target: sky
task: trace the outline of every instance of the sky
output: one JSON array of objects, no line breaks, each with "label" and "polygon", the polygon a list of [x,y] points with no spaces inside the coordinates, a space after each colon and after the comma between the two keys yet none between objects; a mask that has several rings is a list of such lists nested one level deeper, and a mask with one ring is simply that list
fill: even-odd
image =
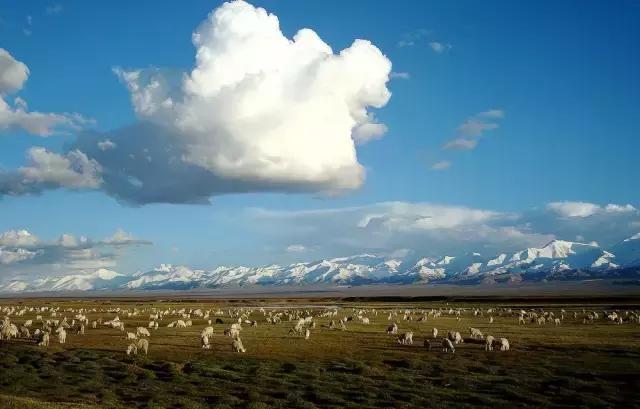
[{"label": "sky", "polygon": [[552,239],[597,242],[604,248],[640,231],[638,167],[640,108],[639,2],[381,1],[313,1],[273,0],[225,3],[218,1],[0,1],[0,281],[27,275],[65,274],[104,267],[130,273],[168,262],[206,269],[221,265],[284,263],[369,252],[390,255],[411,253],[429,255],[477,250],[487,253],[542,245]]}]

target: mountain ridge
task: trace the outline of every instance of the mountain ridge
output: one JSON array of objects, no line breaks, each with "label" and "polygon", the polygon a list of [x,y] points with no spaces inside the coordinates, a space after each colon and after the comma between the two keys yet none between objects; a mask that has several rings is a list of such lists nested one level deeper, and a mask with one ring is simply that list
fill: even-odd
[{"label": "mountain ridge", "polygon": [[12,280],[0,284],[0,293],[14,293],[43,291],[96,290],[186,290],[200,288],[224,288],[228,287],[332,284],[339,285],[456,283],[461,284],[490,284],[500,282],[567,280],[579,280],[599,278],[615,278],[621,275],[640,278],[640,273],[629,272],[629,268],[640,267],[640,234],[636,234],[604,250],[596,243],[581,243],[562,240],[554,240],[539,248],[532,247],[514,252],[500,252],[489,257],[484,257],[478,253],[472,253],[431,257],[386,257],[368,253],[285,265],[273,264],[255,267],[238,266],[234,267],[220,266],[210,270],[195,269],[182,265],[161,264],[152,270],[128,275],[105,269],[56,277],[42,277],[31,280]]}]

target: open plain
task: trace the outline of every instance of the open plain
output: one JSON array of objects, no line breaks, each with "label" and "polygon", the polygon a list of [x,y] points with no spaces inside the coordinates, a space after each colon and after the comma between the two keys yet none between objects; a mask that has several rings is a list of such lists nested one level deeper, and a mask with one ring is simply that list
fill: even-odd
[{"label": "open plain", "polygon": [[[640,328],[637,304],[631,299],[590,300],[493,300],[481,299],[427,301],[416,298],[343,298],[305,299],[301,298],[168,300],[150,299],[5,299],[1,301],[3,329],[15,324],[18,336],[4,336],[0,343],[0,406],[9,408],[38,407],[170,408],[243,407],[251,408],[376,407],[468,407],[473,406],[522,407],[638,407],[640,403]],[[450,331],[455,352],[442,350]],[[232,339],[240,339],[245,352],[233,352]],[[40,345],[45,331],[49,336],[49,346]],[[148,355],[140,345],[140,339],[148,340]],[[59,328],[65,329],[65,343],[61,345]],[[509,349],[505,351],[500,338],[508,339]],[[456,343],[455,332],[459,332],[464,342]],[[488,336],[496,338],[488,347]],[[483,334],[471,334],[470,327]]]}]

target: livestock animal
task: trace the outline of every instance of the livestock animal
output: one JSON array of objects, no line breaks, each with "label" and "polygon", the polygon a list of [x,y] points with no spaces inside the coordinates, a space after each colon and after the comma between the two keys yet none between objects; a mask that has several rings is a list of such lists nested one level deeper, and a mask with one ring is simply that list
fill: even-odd
[{"label": "livestock animal", "polygon": [[232,345],[232,350],[237,353],[245,353],[246,351],[244,347],[240,338],[237,338],[233,340]]},{"label": "livestock animal", "polygon": [[473,339],[484,339],[484,337],[482,333],[479,329],[471,327],[469,329],[470,337]]},{"label": "livestock animal", "polygon": [[143,338],[142,338],[137,341],[137,349],[140,349],[144,351],[145,355],[147,355],[149,346],[149,342],[147,339]]},{"label": "livestock animal", "polygon": [[455,348],[453,344],[450,339],[446,338],[442,338],[442,348],[443,352],[448,352],[455,353]]},{"label": "livestock animal", "polygon": [[493,351],[493,344],[495,340],[495,339],[493,336],[489,335],[486,337],[485,350],[488,351]]},{"label": "livestock animal", "polygon": [[402,334],[398,336],[398,343],[402,344],[403,345],[412,345],[413,343],[413,334],[412,330]]}]

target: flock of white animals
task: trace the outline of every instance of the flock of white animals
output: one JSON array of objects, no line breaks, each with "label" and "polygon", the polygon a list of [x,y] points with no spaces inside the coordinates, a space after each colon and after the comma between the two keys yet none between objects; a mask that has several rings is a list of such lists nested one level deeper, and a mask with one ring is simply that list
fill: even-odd
[{"label": "flock of white animals", "polygon": [[[214,324],[230,324],[220,335],[231,337],[231,350],[237,353],[246,353],[241,337],[241,332],[258,326],[259,322],[251,317],[262,316],[262,324],[291,326],[288,334],[309,339],[313,331],[322,329],[347,331],[350,324],[354,322],[365,325],[385,320],[389,323],[386,332],[394,337],[400,345],[413,345],[414,331],[400,331],[399,327],[408,321],[426,322],[432,319],[449,316],[459,321],[461,316],[472,318],[480,323],[493,324],[495,317],[512,319],[520,325],[560,325],[567,319],[588,324],[603,321],[619,324],[628,323],[640,323],[640,314],[636,311],[573,311],[568,313],[563,309],[554,313],[540,309],[484,308],[459,308],[445,307],[426,309],[412,308],[398,309],[352,308],[329,307],[321,308],[236,307],[227,309],[181,308],[66,308],[51,306],[0,306],[0,340],[22,339],[31,341],[42,347],[48,347],[53,336],[60,344],[65,344],[69,334],[80,337],[97,328],[109,328],[122,334],[123,348],[128,355],[147,354],[153,333],[161,327],[174,328],[178,330],[196,325],[204,327],[199,334],[201,348],[210,349],[210,340],[214,335]],[[445,352],[454,353],[457,345],[466,341],[458,330],[440,331],[433,327],[429,335],[425,336],[424,347],[430,350],[435,347]],[[479,328],[469,327],[467,341],[485,344],[485,351],[509,351],[510,344],[507,338],[483,333]],[[124,321],[146,322],[148,316],[148,325],[128,327]],[[321,319],[329,324],[320,325]]]}]

